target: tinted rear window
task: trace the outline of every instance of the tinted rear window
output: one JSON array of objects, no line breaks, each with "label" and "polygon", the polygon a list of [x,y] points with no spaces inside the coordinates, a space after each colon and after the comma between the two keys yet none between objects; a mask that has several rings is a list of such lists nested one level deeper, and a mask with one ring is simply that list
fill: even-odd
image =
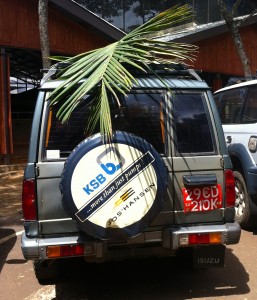
[{"label": "tinted rear window", "polygon": [[210,121],[208,117],[209,115],[208,110],[206,106],[206,99],[203,93],[176,93],[173,97],[174,113],[173,111],[174,121],[174,128],[176,135],[176,144],[177,152],[181,154],[186,153],[196,153],[200,155],[207,153],[214,153],[215,149],[214,144],[213,133]]},{"label": "tinted rear window", "polygon": [[[121,95],[119,100],[121,105],[119,107],[116,101],[110,97],[110,102],[113,130],[120,130],[132,133],[143,138],[153,145],[159,153],[164,153],[164,143],[162,106],[163,96],[161,92],[147,92],[139,93],[132,93],[125,97]],[[89,113],[91,98],[87,97],[73,112],[67,124],[62,124],[56,116],[58,110],[58,106],[53,106],[50,111],[48,124],[46,129],[45,154],[46,158],[66,158],[78,144],[87,137],[85,133],[85,126]],[[99,128],[96,128],[95,132],[99,132]]]},{"label": "tinted rear window", "polygon": [[[119,95],[120,106],[118,106],[117,101],[109,96],[113,130],[120,130],[132,133],[143,138],[153,145],[160,154],[165,154],[165,123],[167,119],[164,112],[164,98],[165,92],[144,91],[140,92],[131,93],[126,97]],[[172,119],[175,136],[176,146],[176,150],[179,155],[185,153],[201,155],[215,152],[215,148],[212,128],[206,103],[205,94],[200,92],[176,92],[172,98]],[[53,106],[49,115],[49,119],[46,131],[45,154],[46,158],[66,158],[79,143],[86,138],[85,127],[89,113],[91,98],[87,97],[73,112],[67,124],[63,124],[55,117],[59,107]],[[98,127],[94,132],[99,132]]]}]

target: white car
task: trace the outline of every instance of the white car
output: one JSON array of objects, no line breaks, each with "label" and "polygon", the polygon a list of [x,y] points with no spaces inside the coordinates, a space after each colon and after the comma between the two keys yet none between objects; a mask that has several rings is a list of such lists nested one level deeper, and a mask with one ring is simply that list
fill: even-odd
[{"label": "white car", "polygon": [[234,173],[236,181],[236,218],[242,228],[253,227],[257,222],[257,80],[251,80],[225,87],[215,92],[214,97],[218,108],[222,123],[229,154],[233,164]]}]

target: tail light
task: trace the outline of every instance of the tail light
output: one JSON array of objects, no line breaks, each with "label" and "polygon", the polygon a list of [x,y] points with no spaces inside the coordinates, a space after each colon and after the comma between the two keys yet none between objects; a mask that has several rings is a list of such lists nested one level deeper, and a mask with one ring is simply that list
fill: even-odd
[{"label": "tail light", "polygon": [[222,242],[222,236],[220,232],[213,232],[209,233],[200,233],[184,234],[180,235],[179,242],[181,246],[197,245],[204,244],[221,244]]},{"label": "tail light", "polygon": [[[84,255],[89,253],[85,253],[84,245],[77,244],[79,245],[64,245],[48,246],[47,249],[47,257],[50,258],[64,257],[73,256],[79,256]],[[90,254],[93,254],[94,252],[93,244],[92,243],[92,248]]]},{"label": "tail light", "polygon": [[226,207],[231,207],[235,206],[235,201],[236,197],[235,190],[235,181],[234,177],[233,172],[232,170],[225,170],[225,182],[226,200]]},{"label": "tail light", "polygon": [[23,181],[22,200],[22,204],[23,214],[24,220],[28,221],[32,221],[37,220],[37,216],[35,190],[35,180],[33,179],[27,179]]}]

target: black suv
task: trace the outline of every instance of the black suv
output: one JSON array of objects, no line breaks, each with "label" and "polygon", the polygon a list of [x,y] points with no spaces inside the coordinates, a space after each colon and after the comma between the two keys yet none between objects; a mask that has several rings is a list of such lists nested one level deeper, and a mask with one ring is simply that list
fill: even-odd
[{"label": "black suv", "polygon": [[225,245],[239,243],[241,228],[235,220],[235,183],[230,159],[228,155],[222,127],[210,89],[193,70],[183,69],[161,72],[161,76],[136,74],[138,83],[126,97],[119,95],[121,107],[109,96],[112,121],[114,131],[111,143],[104,143],[100,134],[96,132],[90,136],[85,136],[85,124],[91,104],[91,95],[85,96],[83,101],[72,114],[68,124],[62,124],[56,116],[59,106],[50,106],[46,98],[61,82],[50,78],[40,87],[32,128],[28,160],[24,175],[23,194],[23,207],[25,232],[22,236],[22,249],[24,257],[34,262],[36,276],[41,284],[46,284],[55,280],[61,265],[69,258],[82,257],[88,263],[144,257],[174,256],[186,250],[191,250],[194,267],[215,267],[224,265]]}]

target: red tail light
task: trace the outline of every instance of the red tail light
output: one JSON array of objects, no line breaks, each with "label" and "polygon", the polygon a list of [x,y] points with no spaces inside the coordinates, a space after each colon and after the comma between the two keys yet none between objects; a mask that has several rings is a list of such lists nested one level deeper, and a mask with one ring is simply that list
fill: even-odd
[{"label": "red tail light", "polygon": [[211,233],[205,232],[207,233],[197,233],[185,234],[181,234],[179,238],[179,242],[181,246],[185,246],[203,244],[221,244],[222,242],[222,234],[219,232],[209,232]]},{"label": "red tail light", "polygon": [[[85,252],[84,245],[80,245],[80,244],[78,245],[58,245],[48,246],[47,249],[47,254],[48,258],[66,257],[71,256],[80,256],[85,254]],[[92,249],[91,251],[93,255],[93,243],[92,245]]]},{"label": "red tail light", "polygon": [[209,233],[205,233],[207,234],[193,234],[189,235],[189,242],[190,246],[192,244],[208,244],[209,242]]},{"label": "red tail light", "polygon": [[37,214],[35,196],[35,181],[32,179],[28,179],[23,181],[22,200],[22,204],[24,220],[29,221],[37,220]]},{"label": "red tail light", "polygon": [[226,197],[226,205],[227,207],[231,207],[235,206],[235,201],[236,197],[235,190],[235,181],[234,177],[233,172],[232,170],[226,170],[225,173],[225,179]]}]

